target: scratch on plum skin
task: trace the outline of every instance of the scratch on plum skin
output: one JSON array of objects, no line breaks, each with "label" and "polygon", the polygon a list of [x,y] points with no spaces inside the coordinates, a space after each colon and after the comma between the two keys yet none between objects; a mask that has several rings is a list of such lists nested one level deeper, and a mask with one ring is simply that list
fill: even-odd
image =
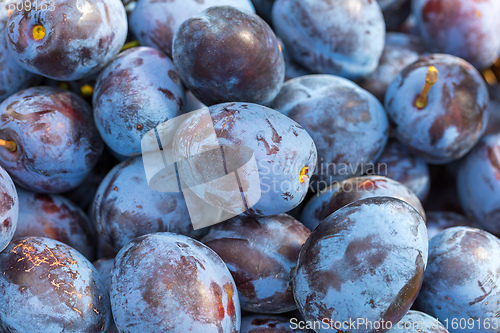
[{"label": "scratch on plum skin", "polygon": [[[37,237],[19,238],[12,242],[6,250],[0,254],[0,266],[3,272],[0,278],[0,286],[4,292],[0,311],[3,327],[13,331],[48,332],[97,332],[106,329],[109,324],[111,312],[108,293],[105,286],[96,270],[88,260],[75,250],[67,245],[49,238]],[[28,316],[19,317],[17,311],[22,311]]]}]

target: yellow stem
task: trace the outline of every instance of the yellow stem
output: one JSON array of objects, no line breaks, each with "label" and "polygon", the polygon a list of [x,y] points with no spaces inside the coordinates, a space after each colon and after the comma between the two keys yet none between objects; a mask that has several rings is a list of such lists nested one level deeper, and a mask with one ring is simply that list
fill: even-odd
[{"label": "yellow stem", "polygon": [[417,108],[422,109],[426,107],[428,103],[428,94],[433,85],[438,81],[438,71],[435,66],[430,66],[428,72],[426,76],[426,80],[423,88],[419,96],[416,101],[416,104]]}]

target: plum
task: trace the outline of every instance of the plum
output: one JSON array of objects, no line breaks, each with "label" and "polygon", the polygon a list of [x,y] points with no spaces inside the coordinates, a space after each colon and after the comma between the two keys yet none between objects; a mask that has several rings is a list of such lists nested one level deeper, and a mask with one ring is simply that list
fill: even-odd
[{"label": "plum", "polygon": [[182,193],[157,192],[149,188],[145,173],[142,158],[138,156],[129,159],[117,165],[109,172],[101,183],[96,194],[92,208],[92,216],[98,230],[108,243],[118,251],[122,247],[135,238],[150,233],[167,231],[187,235],[193,237],[200,237],[205,234],[207,230],[194,230],[191,221],[187,207]]},{"label": "plum", "polygon": [[484,333],[498,332],[498,305],[500,301],[500,239],[482,230],[468,227],[453,227],[442,231],[429,241],[429,257],[423,284],[416,303],[421,310],[437,318],[446,325],[451,333],[461,333],[465,332]]},{"label": "plum", "polygon": [[500,198],[498,194],[500,193],[500,134],[486,135],[467,157],[461,161],[457,179],[457,190],[461,205],[467,216],[480,225],[484,229],[497,235],[500,235]]},{"label": "plum", "polygon": [[120,0],[55,0],[45,1],[27,0],[14,9],[7,22],[7,34],[8,46],[13,56],[29,71],[58,80],[75,80],[94,74],[101,69],[117,55],[125,41],[127,32],[127,22],[125,10]]},{"label": "plum", "polygon": [[303,126],[313,138],[318,152],[318,164],[317,173],[312,177],[313,182],[312,186],[315,191],[321,190],[336,181],[363,174],[381,155],[389,136],[388,118],[380,102],[372,95],[347,79],[331,75],[311,75],[296,78],[286,82],[278,95],[272,103],[271,107],[281,112]]},{"label": "plum", "polygon": [[500,37],[497,33],[500,29],[500,21],[498,17],[500,13],[500,1],[442,0],[412,0],[412,11],[416,19],[418,31],[432,52],[451,54],[467,60],[479,69],[483,69],[493,64],[500,52]]},{"label": "plum", "polygon": [[182,24],[174,37],[172,51],[174,63],[183,82],[192,93],[203,103],[207,105],[212,105],[225,102],[248,102],[262,104],[269,103],[278,93],[284,81],[285,69],[284,58],[277,39],[271,28],[257,15],[228,6],[210,7],[198,16],[192,17]]},{"label": "plum", "polygon": [[[192,190],[198,196],[213,206],[222,208],[233,216],[243,213],[249,216],[272,216],[290,211],[302,202],[308,190],[309,178],[314,171],[316,164],[317,154],[314,142],[304,128],[291,119],[276,111],[260,105],[248,103],[225,103],[210,107],[204,112],[199,112],[189,116],[178,128],[172,142],[172,150],[175,161],[180,161],[178,168],[180,177]],[[234,188],[219,178],[237,175],[239,180],[238,187]]]},{"label": "plum", "polygon": [[0,225],[0,251],[4,250],[12,239],[15,233],[18,224],[19,204],[18,193],[14,184],[10,176],[4,169],[0,167],[0,221],[2,221]]},{"label": "plum", "polygon": [[232,6],[246,11],[255,12],[254,6],[250,0],[172,0],[165,1],[149,0],[140,0],[130,17],[130,29],[142,45],[156,48],[171,57],[172,55],[172,42],[175,34],[183,22],[192,17],[200,14],[205,10],[214,6]]},{"label": "plum", "polygon": [[122,248],[115,259],[111,281],[110,293],[115,323],[120,332],[155,333],[165,331],[173,333],[197,332],[216,333],[233,333],[238,332],[241,320],[240,307],[236,286],[227,267],[217,254],[201,243],[189,237],[170,233],[156,233],[139,237]]},{"label": "plum", "polygon": [[381,176],[367,176],[350,178],[344,181],[335,184],[311,198],[302,211],[300,220],[310,229],[314,230],[322,220],[334,212],[343,207],[358,200],[373,197],[393,197],[404,201],[411,205],[425,220],[425,212],[418,198],[406,187],[397,181]]},{"label": "plum", "polygon": [[62,89],[46,87],[33,87],[19,92],[3,101],[0,105],[0,163],[10,174],[16,183],[32,191],[44,193],[61,193],[72,189],[79,185],[96,164],[103,150],[103,143],[92,120],[92,111],[89,105],[77,95]]},{"label": "plum", "polygon": [[94,118],[98,129],[107,146],[113,151],[123,156],[132,156],[141,154],[141,139],[145,133],[171,118],[180,115],[184,100],[184,91],[180,79],[171,60],[158,50],[148,47],[138,47],[124,51],[108,66],[103,70],[97,80],[93,97],[93,103]]},{"label": "plum", "polygon": [[90,260],[94,260],[95,252],[96,232],[93,225],[85,213],[75,204],[66,198],[58,195],[40,194],[18,189],[19,205],[19,219],[16,231],[14,235],[14,239],[32,236],[44,237],[54,239],[66,244],[78,251]]},{"label": "plum", "polygon": [[414,63],[403,69],[391,83],[385,97],[385,105],[387,113],[395,125],[394,129],[397,139],[409,148],[410,152],[430,163],[437,164],[445,164],[461,158],[471,150],[481,137],[486,127],[489,114],[487,108],[489,97],[485,82],[475,68],[464,60],[451,55],[437,54],[422,56]]},{"label": "plum", "polygon": [[217,253],[227,265],[235,281],[239,294],[242,310],[266,314],[277,313],[282,313],[296,309],[290,281],[291,273],[295,266],[301,246],[311,233],[303,224],[286,214],[281,214],[275,216],[259,218],[247,217],[236,217],[212,227],[209,232],[201,241]]},{"label": "plum", "polygon": [[76,333],[105,331],[109,325],[111,314],[110,302],[107,290],[98,273],[89,261],[77,251],[69,246],[58,241],[42,237],[30,237],[14,240],[0,255],[0,268],[3,273],[0,277],[0,287],[2,291],[0,295],[0,319],[2,328],[7,332],[22,332],[45,333],[72,332]]},{"label": "plum", "polygon": [[278,36],[283,40],[293,59],[315,73],[339,75],[351,79],[355,79],[373,72],[376,68],[384,48],[385,26],[382,12],[377,2],[370,0],[331,0],[327,1],[309,0],[277,0],[273,8],[273,25]]},{"label": "plum", "polygon": [[[342,332],[366,333],[371,332],[387,332],[387,328],[374,330],[375,325],[390,322],[394,325],[405,315],[416,298],[422,282],[427,261],[427,235],[424,221],[420,214],[408,204],[398,199],[386,197],[375,197],[357,201],[337,211],[326,218],[312,233],[300,251],[294,282],[294,294],[298,308],[307,321],[328,323],[332,320],[342,323],[353,318],[363,318],[366,324],[357,325],[352,329],[343,327]],[[315,332],[341,331],[334,326],[330,328],[322,326]]]}]

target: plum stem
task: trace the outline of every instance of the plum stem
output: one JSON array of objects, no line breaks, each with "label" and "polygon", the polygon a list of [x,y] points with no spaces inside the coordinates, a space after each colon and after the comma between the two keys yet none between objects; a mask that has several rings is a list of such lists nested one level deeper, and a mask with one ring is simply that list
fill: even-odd
[{"label": "plum stem", "polygon": [[124,51],[134,47],[136,47],[140,45],[138,40],[135,40],[124,44],[121,49],[120,51]]},{"label": "plum stem", "polygon": [[11,151],[11,152],[15,152],[17,150],[17,146],[15,142],[11,140],[6,140],[0,139],[0,147],[3,147]]},{"label": "plum stem", "polygon": [[417,108],[422,109],[426,107],[428,103],[428,94],[433,85],[438,81],[438,71],[436,67],[432,66],[430,66],[427,73],[425,83],[423,88],[419,96],[416,101],[416,104]]}]

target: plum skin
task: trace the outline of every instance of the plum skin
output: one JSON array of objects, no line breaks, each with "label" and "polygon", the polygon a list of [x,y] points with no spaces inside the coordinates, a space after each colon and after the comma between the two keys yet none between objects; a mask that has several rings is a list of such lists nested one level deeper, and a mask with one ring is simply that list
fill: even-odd
[{"label": "plum skin", "polygon": [[244,217],[236,217],[211,227],[209,233],[201,239],[202,242],[216,252],[225,262],[234,278],[240,297],[240,302],[243,310],[260,313],[282,313],[296,309],[290,281],[291,271],[295,266],[301,246],[311,233],[303,224],[286,214],[281,214],[275,216],[262,218]]},{"label": "plum skin", "polygon": [[50,238],[66,244],[72,247],[81,253],[89,260],[93,260],[95,255],[95,242],[96,232],[94,226],[85,213],[75,204],[63,196],[46,194],[40,194],[27,191],[22,189],[18,189],[19,207],[19,219],[17,228],[14,235],[14,239],[33,236]]},{"label": "plum skin", "polygon": [[4,169],[0,167],[0,222],[1,220],[0,229],[0,251],[2,251],[8,246],[14,235],[18,224],[19,208],[19,200],[16,188],[10,176]]},{"label": "plum skin", "polygon": [[118,331],[135,332],[157,332],[161,331],[180,332],[234,333],[239,329],[241,320],[239,300],[236,287],[229,271],[221,259],[210,249],[198,241],[185,236],[169,233],[156,233],[139,237],[122,248],[115,258],[111,280],[110,292],[114,318]]},{"label": "plum skin", "polygon": [[81,183],[90,171],[96,164],[103,150],[103,143],[93,122],[91,108],[84,100],[72,93],[58,88],[42,87],[33,87],[19,92],[3,101],[0,105],[0,138],[14,141],[18,148],[14,153],[4,148],[0,148],[0,164],[8,171],[15,182],[23,187],[36,192],[45,193],[59,193],[73,189]]},{"label": "plum skin", "polygon": [[30,237],[14,240],[0,255],[0,266],[3,273],[0,277],[0,286],[3,291],[0,304],[0,319],[2,323],[2,327],[8,331],[45,333],[68,332],[96,332],[105,331],[109,324],[111,313],[109,298],[106,288],[99,275],[90,262],[78,252],[69,246],[58,241],[42,237]]},{"label": "plum skin", "polygon": [[[487,125],[489,113],[487,109],[489,98],[486,84],[477,70],[464,60],[451,55],[439,54],[432,54],[421,57],[414,63],[402,70],[390,84],[385,97],[384,105],[389,116],[394,123],[394,131],[398,140],[402,143],[415,155],[433,164],[444,164],[459,159],[469,152],[480,139]],[[429,92],[427,105],[422,109],[417,108],[415,103],[422,90],[430,66],[436,67],[438,71],[438,79]]]},{"label": "plum skin", "polygon": [[[46,9],[39,3],[29,0],[32,6],[22,6],[21,12],[16,8],[8,19],[7,26],[8,47],[18,62],[29,71],[54,79],[67,81],[79,79],[97,72],[105,66],[117,55],[126,39],[127,29],[127,22],[125,9],[120,0],[106,0],[98,2],[94,0],[51,0],[51,10]],[[45,33],[41,39],[37,40],[33,34],[33,29],[37,26],[43,26]]]},{"label": "plum skin", "polygon": [[[390,321],[394,324],[400,320],[409,309],[416,298],[421,285],[427,260],[427,235],[424,220],[410,205],[398,199],[386,197],[375,197],[357,201],[333,213],[316,228],[301,249],[294,279],[294,293],[297,306],[306,320],[315,321],[331,318],[341,322],[350,318],[364,318],[368,321]],[[369,327],[364,327],[352,332],[370,332]],[[321,328],[318,332],[331,331]]]},{"label": "plum skin", "polygon": [[181,110],[184,102],[184,91],[178,75],[171,60],[158,50],[147,47],[136,47],[123,52],[109,65],[102,71],[97,80],[93,97],[93,108],[95,122],[101,136],[110,149],[123,156],[132,156],[141,154],[141,139],[145,133],[162,123],[181,114]]},{"label": "plum skin", "polygon": [[425,212],[417,196],[402,184],[392,179],[381,176],[363,176],[350,178],[335,184],[310,199],[302,211],[300,219],[309,229],[313,230],[319,225],[322,220],[326,218],[331,214],[343,207],[358,200],[373,197],[393,197],[406,202],[412,206],[425,220]]},{"label": "plum skin", "polygon": [[[388,118],[380,102],[372,95],[347,79],[331,75],[310,75],[296,78],[286,82],[278,95],[273,101],[270,106],[286,115],[304,127],[314,140],[318,153],[318,171],[313,177],[312,187],[317,191],[321,190],[336,181],[359,175],[378,159],[382,153],[389,137],[389,127]],[[342,170],[342,166],[350,165],[346,170]],[[331,166],[337,166],[340,168],[332,170]]]},{"label": "plum skin", "polygon": [[378,65],[374,72],[363,77],[359,83],[360,86],[370,92],[383,102],[388,87],[392,81],[402,69],[418,60],[418,57],[423,54],[426,50],[422,40],[416,36],[400,33],[390,32],[386,34],[384,50],[381,57]]},{"label": "plum skin", "polygon": [[419,32],[425,42],[432,52],[451,54],[467,60],[480,70],[490,66],[497,59],[500,52],[500,38],[497,33],[500,29],[500,22],[497,18],[500,14],[500,3],[496,1],[443,0],[413,0],[412,5],[412,11],[415,16]]},{"label": "plum skin", "polygon": [[141,156],[136,156],[129,159],[115,166],[106,176],[100,184],[93,202],[91,214],[99,232],[111,246],[118,250],[137,237],[150,233],[168,231],[194,237],[201,237],[207,232],[203,229],[194,230],[191,221],[187,207],[182,193],[154,192],[148,185]]},{"label": "plum skin", "polygon": [[[497,332],[499,328],[494,328],[494,320],[489,328],[483,325],[486,321],[497,317],[500,292],[500,240],[487,232],[479,229],[467,227],[453,227],[440,232],[429,241],[429,258],[423,284],[416,303],[420,309],[444,322],[452,319],[465,320],[474,319],[475,324],[473,329],[453,329],[452,325],[447,325],[450,333],[468,332],[481,333],[490,333]],[[477,325],[479,319],[482,326]]]},{"label": "plum skin", "polygon": [[[0,72],[0,102],[9,96],[38,82],[39,77],[23,68],[10,53],[7,46],[7,42],[4,35],[6,32],[0,28],[0,68],[3,68]],[[1,12],[4,9],[0,9]]]},{"label": "plum skin", "polygon": [[356,79],[373,72],[376,68],[384,47],[385,27],[382,11],[376,1],[368,0],[338,0],[328,1],[306,0],[277,0],[273,7],[273,25],[277,34],[283,41],[293,59],[315,73],[338,75],[350,79]]},{"label": "plum skin", "polygon": [[[308,190],[309,178],[301,179],[300,172],[306,167],[310,176],[316,167],[317,152],[314,142],[302,126],[279,112],[257,104],[235,102],[216,105],[208,108],[209,117],[205,117],[203,112],[192,115],[181,124],[173,140],[172,149],[176,161],[184,161],[178,166],[181,179],[187,183],[205,184],[215,178],[220,178],[237,170],[240,177],[242,188],[236,191],[219,182],[208,188],[204,187],[192,188],[200,198],[217,207],[222,207],[229,212],[237,212],[241,206],[242,198],[240,193],[245,193],[245,215],[258,217],[277,215],[291,210],[301,203]],[[255,169],[240,170],[248,161],[249,150],[255,158],[255,166],[251,165],[246,167]],[[260,195],[257,202],[253,203],[251,196],[257,193],[253,190],[260,185]],[[221,146],[228,158],[220,155]],[[214,129],[217,142],[211,140]],[[214,154],[208,156],[202,153],[208,151]],[[218,153],[222,160],[213,156]],[[229,173],[224,173],[226,167]]]},{"label": "plum skin", "polygon": [[498,218],[500,215],[500,202],[499,198],[500,188],[500,134],[485,136],[473,150],[460,163],[456,182],[457,186],[457,191],[460,203],[466,214],[470,218],[484,229],[496,235],[500,235],[500,224]]},{"label": "plum skin", "polygon": [[201,14],[205,10],[214,6],[231,6],[251,12],[256,12],[250,0],[171,0],[167,1],[147,0],[138,1],[138,2],[129,19],[129,25],[132,32],[143,46],[154,47],[172,58],[172,42],[175,34],[183,22],[194,16]]},{"label": "plum skin", "polygon": [[271,28],[257,15],[228,6],[211,7],[198,16],[192,17],[183,23],[174,37],[172,50],[174,63],[185,85],[201,102],[207,105],[212,105],[225,102],[247,102],[261,104],[269,103],[278,93],[283,83],[285,74],[285,63],[278,41]]}]

